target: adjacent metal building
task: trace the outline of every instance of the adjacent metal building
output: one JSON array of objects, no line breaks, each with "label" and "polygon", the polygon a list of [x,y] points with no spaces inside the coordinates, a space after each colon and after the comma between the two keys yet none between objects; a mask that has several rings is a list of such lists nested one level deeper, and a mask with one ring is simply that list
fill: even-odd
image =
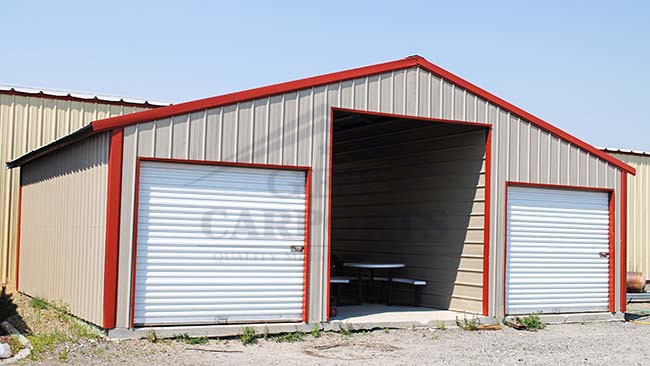
[{"label": "adjacent metal building", "polygon": [[[83,130],[8,163],[10,167],[23,166],[19,291],[42,294],[70,303],[72,311],[106,328],[232,324],[291,324],[328,322],[330,259],[333,252],[376,259],[397,257],[408,263],[405,275],[427,279],[422,305],[496,317],[530,312],[611,314],[625,311],[626,179],[636,169],[418,56],[401,60],[95,121]],[[77,223],[76,213],[51,224],[77,231],[60,235],[56,242],[69,248],[43,251],[49,243],[41,215],[65,215],[72,210],[89,219]],[[101,293],[49,288],[34,271],[47,257],[56,275],[74,282],[53,286],[101,289]],[[60,200],[38,213],[38,197],[60,195]],[[80,269],[89,276],[66,277],[70,267]],[[70,186],[86,187],[81,194],[73,195]],[[84,252],[73,250],[84,242]]]},{"label": "adjacent metal building", "polygon": [[650,153],[641,151],[612,148],[601,149],[636,169],[637,173],[635,177],[628,180],[627,184],[628,198],[627,215],[628,219],[627,224],[628,240],[627,261],[628,271],[643,272],[647,279],[650,275],[650,163]]},{"label": "adjacent metal building", "polygon": [[[124,98],[21,87],[0,84],[0,161],[6,162],[63,137],[95,120],[141,111],[166,104],[131,98]],[[18,185],[20,169],[9,170],[0,168],[0,283],[14,285],[15,275],[18,204]]]}]

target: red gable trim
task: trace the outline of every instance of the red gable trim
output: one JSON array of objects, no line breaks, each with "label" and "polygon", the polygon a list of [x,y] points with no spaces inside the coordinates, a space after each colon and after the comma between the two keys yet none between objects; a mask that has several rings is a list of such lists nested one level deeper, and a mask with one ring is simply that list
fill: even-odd
[{"label": "red gable trim", "polygon": [[409,57],[405,59],[369,66],[283,83],[248,90],[174,105],[122,116],[118,116],[93,122],[93,130],[98,131],[106,130],[131,124],[145,122],[168,117],[236,103],[323,85],[350,79],[413,67],[418,65],[416,57]]},{"label": "red gable trim", "polygon": [[417,56],[421,67],[447,80],[498,106],[544,130],[561,138],[579,147],[597,157],[625,171],[635,175],[636,169],[584,141],[564,131],[510,103],[467,81],[431,63],[425,59]]},{"label": "red gable trim", "polygon": [[133,124],[154,120],[216,107],[299,90],[366,76],[418,66],[450,82],[531,123],[536,126],[569,142],[628,173],[635,174],[635,169],[621,161],[572,135],[513,105],[477,86],[431,63],[420,56],[411,56],[404,59],[339,72],[248,90],[179,104],[101,120],[92,123],[93,131],[101,131]]}]

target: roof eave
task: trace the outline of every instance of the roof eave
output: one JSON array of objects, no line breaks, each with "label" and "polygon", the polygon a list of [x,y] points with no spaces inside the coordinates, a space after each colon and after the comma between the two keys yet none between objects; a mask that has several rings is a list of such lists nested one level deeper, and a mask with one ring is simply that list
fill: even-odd
[{"label": "roof eave", "polygon": [[35,159],[71,144],[84,139],[96,133],[89,124],[59,139],[53,141],[37,149],[32,150],[13,160],[6,162],[6,167],[10,169],[21,166]]}]

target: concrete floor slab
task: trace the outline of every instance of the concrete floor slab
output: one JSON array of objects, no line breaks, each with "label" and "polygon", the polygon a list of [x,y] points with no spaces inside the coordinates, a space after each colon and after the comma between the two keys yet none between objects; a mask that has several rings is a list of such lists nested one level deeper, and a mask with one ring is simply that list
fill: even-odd
[{"label": "concrete floor slab", "polygon": [[357,305],[341,306],[337,307],[338,315],[332,318],[329,324],[324,324],[325,329],[337,330],[343,325],[356,330],[361,329],[388,328],[403,328],[415,326],[420,327],[424,326],[431,327],[441,326],[442,323],[447,327],[452,327],[456,325],[456,319],[460,320],[477,318],[481,324],[493,324],[495,319],[478,315],[448,310],[423,307],[399,306],[391,306],[379,304],[365,304]]}]

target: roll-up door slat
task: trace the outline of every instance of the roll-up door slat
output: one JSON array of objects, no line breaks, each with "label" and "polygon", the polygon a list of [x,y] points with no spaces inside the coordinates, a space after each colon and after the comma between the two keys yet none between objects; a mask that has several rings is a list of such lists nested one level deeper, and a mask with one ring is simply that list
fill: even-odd
[{"label": "roll-up door slat", "polygon": [[278,321],[298,321],[302,320],[304,279],[304,254],[293,249],[304,245],[305,226],[306,175],[305,171],[155,162],[145,161],[140,166],[137,221],[138,225],[135,279],[134,324],[139,326],[148,325],[215,324]]},{"label": "roll-up door slat", "polygon": [[609,251],[609,196],[606,192],[512,186],[508,188],[507,223],[506,314],[522,314],[535,312],[558,313],[597,311],[607,311],[609,303],[609,259],[602,257],[600,253]]}]

